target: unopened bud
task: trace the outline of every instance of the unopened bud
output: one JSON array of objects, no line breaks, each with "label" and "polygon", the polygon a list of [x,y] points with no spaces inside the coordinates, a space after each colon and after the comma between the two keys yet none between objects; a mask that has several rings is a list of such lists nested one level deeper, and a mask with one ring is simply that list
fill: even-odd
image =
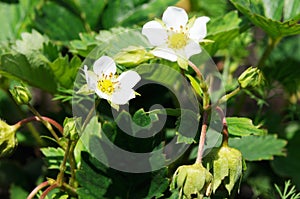
[{"label": "unopened bud", "polygon": [[76,121],[80,120],[79,119],[73,118],[66,118],[64,121],[64,137],[69,138],[72,140],[78,140],[79,135],[78,134],[76,130]]},{"label": "unopened bud", "polygon": [[18,128],[17,126],[13,126],[9,125],[5,122],[1,120],[0,121],[0,157],[3,157],[8,155],[12,153],[17,145],[16,132],[16,131]]},{"label": "unopened bud", "polygon": [[212,184],[213,178],[210,172],[201,165],[203,164],[196,163],[192,165],[184,165],[179,167],[176,171],[173,176],[171,187],[171,190],[176,189],[180,190],[179,191],[179,198],[185,198],[190,199],[194,198],[201,199],[205,196],[209,196],[211,194]]},{"label": "unopened bud", "polygon": [[123,65],[127,67],[131,67],[136,66],[154,57],[154,55],[150,53],[143,47],[130,46],[130,47],[124,49],[114,57],[114,59],[116,62],[117,63]]},{"label": "unopened bud", "polygon": [[32,98],[31,94],[27,87],[26,87],[22,85],[23,86],[14,86],[14,88],[9,90],[17,104],[19,105],[28,104]]},{"label": "unopened bud", "polygon": [[254,67],[250,67],[246,70],[239,76],[238,81],[240,85],[241,88],[252,88],[260,86],[262,86],[265,84],[265,80],[263,74],[260,69]]}]

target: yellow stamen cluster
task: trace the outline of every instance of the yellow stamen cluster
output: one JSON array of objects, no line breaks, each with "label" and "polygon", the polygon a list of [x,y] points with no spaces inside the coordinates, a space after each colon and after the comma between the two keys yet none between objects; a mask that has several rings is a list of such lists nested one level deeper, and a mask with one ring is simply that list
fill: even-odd
[{"label": "yellow stamen cluster", "polygon": [[185,27],[185,31],[183,26],[180,26],[180,30],[178,31],[174,31],[174,28],[172,27],[169,29],[173,32],[169,35],[168,40],[168,47],[174,49],[180,49],[186,46],[188,42],[188,35],[187,37],[186,32],[188,29],[189,28]]},{"label": "yellow stamen cluster", "polygon": [[117,87],[118,81],[116,81],[116,75],[113,75],[112,73],[109,75],[104,75],[103,73],[102,77],[103,76],[99,81],[98,79],[97,85],[99,90],[104,93],[108,95],[112,95],[115,91]]}]

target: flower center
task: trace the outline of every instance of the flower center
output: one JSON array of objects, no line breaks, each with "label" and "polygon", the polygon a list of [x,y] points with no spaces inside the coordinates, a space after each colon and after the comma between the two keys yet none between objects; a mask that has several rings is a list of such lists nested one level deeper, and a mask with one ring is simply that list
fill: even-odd
[{"label": "flower center", "polygon": [[176,49],[180,49],[186,46],[187,44],[188,38],[184,32],[178,32],[180,33],[175,33],[169,36],[168,39],[168,46],[171,48]]},{"label": "flower center", "polygon": [[116,79],[114,78],[116,77],[112,74],[108,75],[110,76],[104,76],[104,78],[100,80],[99,80],[97,85],[99,90],[104,93],[108,95],[112,95],[114,92],[116,88],[117,87],[115,87],[118,82],[112,80]]}]

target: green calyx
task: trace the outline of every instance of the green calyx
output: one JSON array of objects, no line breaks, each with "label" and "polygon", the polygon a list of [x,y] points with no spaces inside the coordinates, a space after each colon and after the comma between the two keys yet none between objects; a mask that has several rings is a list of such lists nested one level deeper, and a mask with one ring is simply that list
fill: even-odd
[{"label": "green calyx", "polygon": [[64,121],[64,137],[67,138],[71,139],[72,140],[78,140],[79,136],[77,131],[76,128],[76,122],[79,122],[79,119],[77,118],[66,118]]},{"label": "green calyx", "polygon": [[32,98],[32,96],[28,88],[22,85],[18,86],[16,86],[12,89],[9,90],[12,95],[12,96],[18,105],[20,105],[29,104],[29,103]]},{"label": "green calyx", "polygon": [[239,76],[238,81],[241,88],[252,88],[260,86],[262,86],[265,84],[265,80],[263,74],[260,69],[254,67],[250,67],[246,70]]},{"label": "green calyx", "polygon": [[17,145],[16,132],[18,128],[18,126],[11,126],[9,125],[5,122],[1,120],[0,121],[0,158],[3,157],[4,157],[12,153]]},{"label": "green calyx", "polygon": [[205,196],[209,196],[211,194],[211,190],[213,177],[209,171],[202,166],[202,164],[196,163],[192,165],[184,165],[179,167],[174,174],[173,177],[171,186],[171,190],[178,189],[179,191],[179,198],[184,199],[190,199],[194,198],[201,199]]},{"label": "green calyx", "polygon": [[212,169],[213,173],[214,180],[213,187],[213,192],[215,192],[218,187],[219,187],[223,181],[223,183],[229,194],[230,194],[235,185],[237,181],[241,178],[243,169],[245,169],[244,167],[242,155],[240,151],[234,148],[228,147],[230,146],[223,145],[222,147],[218,148],[214,148],[211,152],[204,160],[207,164],[209,169]]},{"label": "green calyx", "polygon": [[154,55],[147,51],[144,47],[136,46],[131,46],[129,47],[124,49],[115,56],[114,59],[116,62],[117,63],[123,65],[127,67],[131,67],[136,66],[151,59],[152,58],[154,58]]}]

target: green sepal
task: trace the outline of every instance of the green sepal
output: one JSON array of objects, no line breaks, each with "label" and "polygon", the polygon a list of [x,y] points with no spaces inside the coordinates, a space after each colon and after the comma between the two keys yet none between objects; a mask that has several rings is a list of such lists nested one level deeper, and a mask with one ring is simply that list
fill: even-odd
[{"label": "green sepal", "polygon": [[213,148],[211,152],[204,160],[207,164],[210,170],[211,168],[213,172],[214,181],[213,186],[213,192],[215,192],[222,182],[227,190],[229,194],[230,194],[235,185],[241,177],[242,176],[242,172],[246,169],[245,164],[243,161],[242,155],[240,151],[234,148],[229,147],[225,145],[219,148]]},{"label": "green sepal", "polygon": [[17,145],[16,132],[19,127],[19,126],[14,125],[14,126],[9,125],[5,122],[1,120],[0,121],[0,158],[3,157],[10,155],[13,152]]},{"label": "green sepal", "polygon": [[246,70],[239,76],[238,81],[239,84],[241,88],[254,88],[259,86],[263,86],[265,84],[265,80],[262,71],[257,68],[254,67],[250,67]]},{"label": "green sepal", "polygon": [[179,198],[185,198],[190,199],[194,198],[201,199],[205,197],[203,196],[209,196],[211,193],[211,189],[212,185],[213,177],[209,171],[205,168],[204,168],[202,164],[196,163],[192,165],[184,165],[179,167],[175,172],[173,176],[171,185],[170,186],[170,190],[179,190]]}]

